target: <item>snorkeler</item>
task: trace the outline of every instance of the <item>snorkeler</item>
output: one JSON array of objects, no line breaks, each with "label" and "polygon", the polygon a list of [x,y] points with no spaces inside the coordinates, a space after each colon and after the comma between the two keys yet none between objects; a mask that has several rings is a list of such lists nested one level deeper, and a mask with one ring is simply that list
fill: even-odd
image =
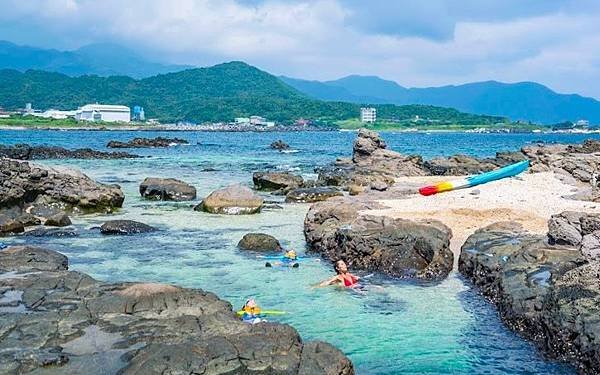
[{"label": "snorkeler", "polygon": [[334,263],[334,268],[337,274],[336,276],[328,280],[326,280],[320,283],[319,286],[327,286],[337,284],[343,285],[344,287],[348,287],[352,288],[358,285],[358,282],[360,278],[350,273],[346,264],[343,260],[339,260]]},{"label": "snorkeler", "polygon": [[294,268],[298,268],[299,267],[298,258],[296,251],[292,249],[291,249],[282,254],[284,255],[280,257],[278,262],[266,262],[265,265],[266,267],[281,266],[286,266]]},{"label": "snorkeler", "polygon": [[260,319],[261,310],[254,299],[250,298],[246,302],[240,311],[237,313],[241,315],[242,321],[246,323],[252,324],[256,324],[262,322],[267,321],[261,318]]}]

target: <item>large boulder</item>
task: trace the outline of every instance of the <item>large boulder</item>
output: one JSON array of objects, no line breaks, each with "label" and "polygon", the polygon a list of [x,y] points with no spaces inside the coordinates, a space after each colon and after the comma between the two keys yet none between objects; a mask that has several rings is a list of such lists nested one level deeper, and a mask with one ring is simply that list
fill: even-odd
[{"label": "large boulder", "polygon": [[242,185],[233,185],[217,190],[208,195],[201,203],[194,208],[194,210],[217,214],[227,214],[231,215],[248,214],[252,214],[259,213],[264,203],[263,199],[249,188]]},{"label": "large boulder", "polygon": [[487,172],[495,169],[497,165],[488,161],[479,159],[465,155],[458,154],[447,158],[435,158],[424,162],[424,167],[428,169],[433,175],[439,175],[454,176],[478,174],[483,172]]},{"label": "large boulder", "polygon": [[262,233],[249,233],[244,235],[238,244],[239,248],[244,250],[259,251],[271,252],[276,251],[281,251],[282,249],[280,242],[274,237],[270,235]]},{"label": "large boulder", "polygon": [[497,223],[477,231],[467,239],[462,248],[459,260],[459,271],[496,304],[501,316],[508,326],[532,340],[552,357],[574,363],[582,373],[598,373],[600,369],[600,321],[597,317],[600,310],[600,269],[597,261],[586,261],[578,247],[572,245],[548,244],[547,237],[526,233],[517,223]]},{"label": "large boulder", "polygon": [[158,229],[149,225],[139,222],[131,220],[110,220],[101,225],[100,230],[101,234],[112,235],[116,234],[119,235],[127,235],[153,232],[158,230]]},{"label": "large boulder", "polygon": [[291,203],[312,203],[326,200],[334,197],[343,196],[342,192],[337,189],[333,187],[315,187],[313,188],[302,188],[291,190],[286,196],[286,202]]},{"label": "large boulder", "polygon": [[185,201],[194,200],[196,197],[196,189],[192,186],[180,180],[172,178],[156,178],[148,177],[140,184],[139,189],[141,196],[147,199],[169,201]]},{"label": "large boulder", "polygon": [[23,160],[61,159],[114,159],[135,158],[140,156],[130,154],[125,152],[107,152],[99,151],[87,148],[71,150],[55,146],[34,146],[26,144],[19,144],[12,146],[0,145],[0,157]]},{"label": "large boulder", "polygon": [[307,214],[304,226],[305,236],[310,249],[333,261],[343,259],[353,268],[382,272],[396,277],[435,280],[444,279],[453,268],[453,255],[449,246],[452,231],[441,223],[433,220],[420,222],[359,213],[377,206],[373,203],[354,202],[346,200],[336,200],[313,205]]},{"label": "large boulder", "polygon": [[10,234],[20,233],[24,231],[25,227],[23,223],[11,217],[4,215],[0,214],[0,236]]},{"label": "large boulder", "polygon": [[303,177],[286,172],[255,172],[253,175],[253,181],[255,189],[259,190],[274,191],[276,190],[287,191],[301,187],[304,182]]},{"label": "large boulder", "polygon": [[0,252],[0,330],[4,335],[0,343],[0,373],[32,373],[45,371],[49,368],[58,373],[114,374],[191,374],[262,374],[266,373],[348,375],[354,374],[352,363],[338,350],[324,342],[304,342],[292,327],[276,323],[264,323],[253,325],[242,322],[232,311],[232,306],[211,293],[198,289],[186,289],[170,285],[151,283],[129,283],[107,284],[99,282],[84,274],[67,270],[67,258],[53,251],[30,247],[11,247]]},{"label": "large boulder", "polygon": [[18,208],[25,212],[31,206],[37,204],[44,204],[51,205],[59,209],[76,212],[106,212],[122,206],[124,199],[124,195],[119,186],[100,184],[78,171],[61,168],[52,168],[38,165],[28,162],[9,159],[0,159],[0,211]]},{"label": "large boulder", "polygon": [[57,214],[56,214],[49,217],[44,223],[45,226],[63,227],[71,225],[72,223],[69,217],[66,213],[62,212]]},{"label": "large boulder", "polygon": [[158,137],[150,139],[151,138],[145,138],[137,137],[130,141],[126,142],[116,141],[112,141],[108,142],[107,147],[110,148],[150,148],[157,147],[161,148],[184,144],[190,144],[187,140],[178,138],[174,138]]}]

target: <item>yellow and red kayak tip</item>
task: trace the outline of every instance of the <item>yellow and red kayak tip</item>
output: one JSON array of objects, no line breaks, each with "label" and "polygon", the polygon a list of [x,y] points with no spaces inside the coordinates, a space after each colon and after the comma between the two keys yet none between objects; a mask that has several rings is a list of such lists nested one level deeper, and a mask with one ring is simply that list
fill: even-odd
[{"label": "yellow and red kayak tip", "polygon": [[454,181],[446,181],[438,183],[434,185],[424,186],[419,189],[419,193],[424,196],[428,196],[443,192],[466,188],[509,177],[515,176],[527,170],[529,166],[529,160],[525,160],[514,164],[488,172],[464,178]]}]

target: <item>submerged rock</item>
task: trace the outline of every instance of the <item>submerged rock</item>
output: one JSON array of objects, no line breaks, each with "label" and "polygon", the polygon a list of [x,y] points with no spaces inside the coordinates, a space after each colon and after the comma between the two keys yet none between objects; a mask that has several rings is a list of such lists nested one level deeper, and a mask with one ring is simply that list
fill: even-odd
[{"label": "submerged rock", "polygon": [[239,248],[244,250],[259,251],[271,252],[276,251],[281,251],[282,249],[280,242],[274,237],[270,235],[262,233],[249,233],[244,235],[242,239],[239,241],[238,246]]},{"label": "submerged rock", "polygon": [[87,148],[71,150],[60,147],[52,146],[34,146],[26,144],[19,144],[12,146],[0,145],[0,157],[5,157],[13,159],[24,160],[60,159],[114,159],[137,158],[139,156],[123,152],[103,152]]},{"label": "submerged rock", "polygon": [[253,182],[256,190],[262,190],[271,191],[278,190],[287,191],[298,188],[303,185],[304,182],[303,177],[286,172],[255,172],[253,175]]},{"label": "submerged rock", "polygon": [[154,178],[148,177],[140,184],[139,191],[142,197],[149,199],[168,201],[185,201],[194,200],[196,197],[196,190],[193,186],[188,184],[183,181],[172,178],[162,179],[164,178]]},{"label": "submerged rock", "polygon": [[547,237],[528,234],[517,223],[497,223],[477,231],[467,239],[462,248],[459,263],[459,271],[496,304],[501,316],[508,326],[532,340],[552,357],[574,363],[582,373],[598,373],[600,369],[600,321],[597,317],[600,312],[600,267],[597,260],[586,260],[577,246],[571,245],[548,244]]},{"label": "submerged rock", "polygon": [[304,224],[304,233],[310,249],[333,261],[343,259],[353,268],[382,272],[396,277],[435,280],[444,279],[452,269],[453,255],[449,247],[451,230],[435,220],[419,222],[358,213],[377,207],[377,203],[336,200],[315,204],[309,209]]},{"label": "submerged rock", "polygon": [[290,149],[290,145],[281,140],[278,140],[271,143],[270,148],[281,151]]},{"label": "submerged rock", "polygon": [[310,203],[322,201],[335,197],[339,196],[343,196],[342,192],[335,188],[331,187],[316,187],[314,188],[303,188],[295,189],[289,192],[286,196],[286,202],[291,203]]},{"label": "submerged rock", "polygon": [[158,230],[158,229],[149,225],[139,222],[131,220],[111,220],[104,223],[100,228],[101,233],[108,235],[114,234],[121,235],[127,235],[153,232]]},{"label": "submerged rock", "polygon": [[106,147],[111,148],[134,148],[169,147],[174,145],[189,144],[188,140],[177,138],[173,138],[157,137],[152,139],[148,138],[143,138],[137,137],[132,140],[127,142],[115,141],[109,141]]},{"label": "submerged rock", "polygon": [[[232,311],[232,306],[211,293],[196,289],[185,289],[170,285],[146,283],[127,283],[105,284],[79,272],[68,271],[67,258],[53,251],[31,247],[11,247],[0,252],[0,309],[5,309],[0,316],[0,329],[4,334],[0,344],[0,370],[9,373],[27,373],[43,371],[49,366],[57,373],[88,373],[155,374],[196,373],[263,374],[267,373],[349,375],[354,373],[352,363],[336,348],[324,342],[304,342],[292,327],[276,323],[245,324]],[[11,306],[5,307],[5,301],[10,301]]]},{"label": "submerged rock", "polygon": [[227,214],[231,215],[248,214],[252,214],[259,213],[264,203],[263,199],[249,188],[241,185],[232,185],[213,192],[209,195],[198,205],[193,210],[217,214]]}]

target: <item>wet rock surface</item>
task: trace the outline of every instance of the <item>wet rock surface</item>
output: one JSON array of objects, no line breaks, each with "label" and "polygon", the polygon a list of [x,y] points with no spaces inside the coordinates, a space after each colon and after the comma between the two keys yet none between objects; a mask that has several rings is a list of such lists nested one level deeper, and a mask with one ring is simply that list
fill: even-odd
[{"label": "wet rock surface", "polygon": [[22,160],[66,159],[114,159],[137,158],[139,156],[123,152],[106,152],[94,150],[90,148],[76,149],[72,150],[55,146],[34,146],[26,144],[18,144],[9,146],[0,144],[0,157]]},{"label": "wet rock surface", "polygon": [[153,232],[158,230],[158,229],[149,225],[139,222],[131,220],[111,220],[104,223],[100,228],[100,233],[107,235],[128,235]]},{"label": "wet rock surface", "polygon": [[270,235],[263,233],[249,233],[245,234],[238,244],[238,248],[245,250],[256,251],[272,252],[277,251],[281,251],[282,247],[279,241],[274,237]]},{"label": "wet rock surface", "polygon": [[267,191],[277,191],[286,192],[292,189],[296,189],[300,187],[304,184],[304,179],[300,176],[285,172],[255,172],[253,175],[253,181],[255,189]]},{"label": "wet rock surface", "polygon": [[[498,307],[501,316],[508,326],[531,340],[552,357],[574,363],[582,373],[594,374],[600,372],[600,321],[598,317],[600,310],[600,265],[598,261],[587,257],[580,251],[580,245],[548,243],[548,237],[528,234],[517,223],[498,223],[479,230],[469,237],[463,246],[459,261],[459,271]],[[574,213],[569,213],[561,217],[570,216]]]},{"label": "wet rock surface", "polygon": [[351,268],[382,272],[395,277],[437,280],[445,278],[453,268],[453,255],[449,247],[451,235],[450,229],[435,220],[419,222],[371,215],[359,212],[379,207],[377,203],[355,201],[348,199],[336,199],[330,201],[318,203],[312,206],[307,214],[304,224],[304,231],[307,242],[311,250],[332,261],[343,259],[349,264]]},{"label": "wet rock surface", "polygon": [[148,138],[144,138],[138,137],[127,142],[115,141],[116,140],[109,141],[106,147],[111,148],[148,148],[157,147],[161,148],[168,147],[175,145],[189,144],[188,140],[177,138],[168,138],[164,137]]},{"label": "wet rock surface", "polygon": [[281,140],[278,140],[271,143],[270,146],[271,149],[280,150],[278,151],[286,150],[290,149],[290,145]]},{"label": "wet rock surface", "polygon": [[203,201],[194,208],[194,210],[217,214],[227,214],[231,215],[250,214],[255,214],[261,211],[264,201],[263,199],[249,188],[241,185],[233,185],[217,190],[208,195]]},{"label": "wet rock surface", "polygon": [[69,217],[66,213],[62,212],[61,212],[47,218],[47,219],[44,223],[45,226],[62,227],[68,226],[72,224],[72,223]]},{"label": "wet rock surface", "polygon": [[324,201],[331,198],[344,195],[339,190],[333,187],[316,187],[312,188],[302,188],[291,190],[286,196],[285,201],[289,203],[310,203]]},{"label": "wet rock surface", "polygon": [[303,343],[297,332],[290,326],[275,323],[245,324],[238,319],[230,304],[221,300],[213,294],[197,289],[186,289],[163,284],[123,283],[109,284],[101,283],[82,273],[67,270],[67,258],[53,251],[31,247],[10,247],[0,252],[0,352],[0,373],[28,373],[44,369],[62,373],[113,374],[158,374],[193,373],[230,374],[237,373],[340,374],[349,375],[354,373],[352,364],[340,351],[328,344],[320,342]]},{"label": "wet rock surface", "polygon": [[147,199],[167,201],[188,201],[196,199],[196,189],[192,185],[180,180],[172,178],[156,178],[148,177],[140,184],[139,191],[141,196]]}]

